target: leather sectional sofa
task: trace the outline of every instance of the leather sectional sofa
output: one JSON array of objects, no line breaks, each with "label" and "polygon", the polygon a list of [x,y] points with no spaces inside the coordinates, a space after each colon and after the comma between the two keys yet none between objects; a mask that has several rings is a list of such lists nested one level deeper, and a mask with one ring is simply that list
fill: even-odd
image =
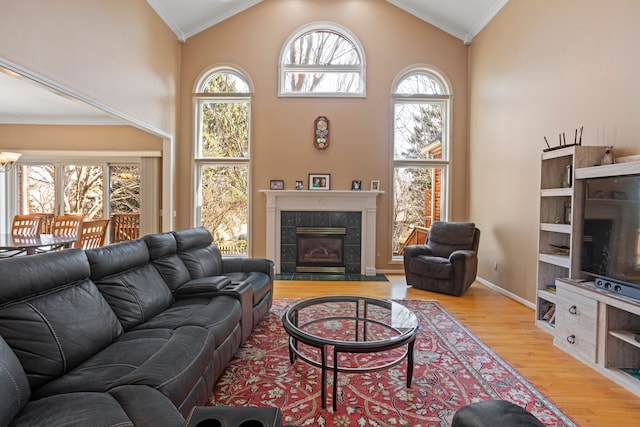
[{"label": "leather sectional sofa", "polygon": [[217,379],[242,343],[271,308],[274,266],[270,260],[253,258],[222,258],[207,228],[199,228],[149,235],[137,240],[86,250],[78,249],[0,260],[0,426],[182,426],[193,407],[206,403]]}]

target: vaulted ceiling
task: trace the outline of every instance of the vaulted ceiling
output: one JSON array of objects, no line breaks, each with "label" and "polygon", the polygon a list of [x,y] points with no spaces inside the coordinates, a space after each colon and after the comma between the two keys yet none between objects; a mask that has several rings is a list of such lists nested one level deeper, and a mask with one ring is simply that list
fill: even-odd
[{"label": "vaulted ceiling", "polygon": [[[103,124],[118,123],[118,121],[106,113],[33,83],[30,79],[19,78],[11,73],[4,73],[0,67],[0,123],[43,124]],[[509,0],[385,0],[427,22],[459,39],[468,45],[482,29],[502,8]],[[148,3],[171,29],[179,40],[184,42],[190,37],[263,1],[264,0],[147,0]]]}]

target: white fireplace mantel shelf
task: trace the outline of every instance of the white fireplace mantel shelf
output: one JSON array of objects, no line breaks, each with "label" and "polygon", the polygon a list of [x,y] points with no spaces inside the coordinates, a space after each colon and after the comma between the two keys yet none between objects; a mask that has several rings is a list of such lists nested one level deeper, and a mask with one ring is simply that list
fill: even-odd
[{"label": "white fireplace mantel shelf", "polygon": [[281,211],[358,211],[362,213],[361,253],[361,274],[371,276],[376,275],[375,261],[376,245],[376,217],[377,207],[376,202],[377,196],[385,192],[380,191],[320,190],[258,190],[264,193],[267,199],[266,210],[266,257],[275,261],[276,273],[280,273],[280,250],[281,240],[280,235]]}]

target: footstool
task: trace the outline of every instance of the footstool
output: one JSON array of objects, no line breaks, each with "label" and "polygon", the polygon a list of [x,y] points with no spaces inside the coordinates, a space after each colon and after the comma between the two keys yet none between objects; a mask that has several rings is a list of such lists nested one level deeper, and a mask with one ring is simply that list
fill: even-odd
[{"label": "footstool", "polygon": [[490,400],[470,404],[458,410],[453,418],[451,427],[546,427],[536,417],[521,407],[508,401],[500,400]]}]

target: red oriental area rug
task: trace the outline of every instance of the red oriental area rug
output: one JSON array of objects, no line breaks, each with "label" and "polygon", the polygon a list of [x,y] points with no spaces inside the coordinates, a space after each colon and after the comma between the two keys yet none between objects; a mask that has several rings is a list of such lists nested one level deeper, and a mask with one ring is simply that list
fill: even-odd
[{"label": "red oriental area rug", "polygon": [[[495,399],[508,400],[526,409],[548,426],[576,426],[574,422],[512,367],[503,360],[435,301],[415,300],[403,300],[397,301],[414,311],[421,323],[415,346],[415,363],[412,386],[406,388],[406,361],[392,368],[368,373],[349,374],[339,373],[338,380],[337,409],[331,409],[332,388],[328,386],[327,409],[320,407],[321,380],[320,369],[299,360],[291,365],[288,351],[288,336],[282,326],[281,317],[292,300],[276,300],[271,311],[255,329],[248,341],[237,353],[233,361],[221,376],[209,401],[209,405],[238,406],[279,407],[283,411],[284,423],[302,426],[449,426],[454,413],[461,407],[473,402]],[[332,384],[331,370],[327,380]]]}]

